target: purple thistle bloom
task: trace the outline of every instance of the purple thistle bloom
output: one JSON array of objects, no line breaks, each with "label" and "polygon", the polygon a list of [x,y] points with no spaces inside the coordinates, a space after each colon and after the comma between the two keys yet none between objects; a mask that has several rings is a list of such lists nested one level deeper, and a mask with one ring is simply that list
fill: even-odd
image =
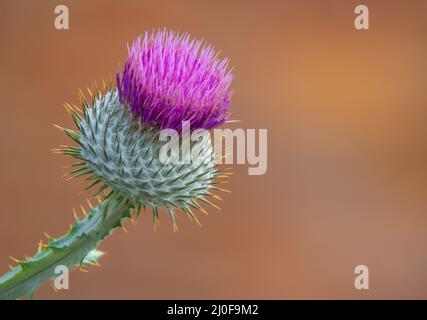
[{"label": "purple thistle bloom", "polygon": [[191,40],[189,34],[178,34],[171,31],[164,30],[155,32],[150,35],[146,33],[144,39],[139,36],[130,49],[122,73],[117,73],[117,84],[120,101],[129,105],[134,116],[139,116],[143,122],[148,123],[159,128],[167,128],[180,129],[183,121],[189,121],[192,129],[202,128],[209,129],[217,126],[225,122],[229,115],[228,108],[231,101],[231,92],[229,88],[232,81],[232,75],[228,68],[228,59],[219,59],[213,48],[201,40]]}]

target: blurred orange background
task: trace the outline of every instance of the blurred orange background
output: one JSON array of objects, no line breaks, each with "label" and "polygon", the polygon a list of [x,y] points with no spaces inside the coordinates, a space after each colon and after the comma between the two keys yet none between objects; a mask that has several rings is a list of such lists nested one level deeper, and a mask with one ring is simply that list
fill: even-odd
[{"label": "blurred orange background", "polygon": [[[187,32],[198,38],[203,37],[230,58],[235,68],[233,118],[243,120],[229,128],[268,128],[268,172],[262,176],[248,176],[247,166],[236,165],[221,211],[210,209],[210,216],[201,216],[202,229],[179,215],[180,233],[174,233],[167,215],[161,216],[161,227],[154,233],[150,213],[143,214],[137,225],[127,224],[128,234],[120,230],[100,245],[108,254],[101,260],[102,268],[89,268],[89,273],[75,271],[70,274],[70,290],[55,291],[47,283],[34,295],[38,299],[181,299],[408,298],[427,298],[427,41],[427,1],[362,1],[370,9],[370,31],[357,31],[353,26],[357,1],[121,1],[0,1],[0,155],[0,274],[8,271],[9,256],[20,258],[35,251],[44,231],[56,237],[62,235],[73,221],[72,208],[79,208],[91,194],[80,193],[85,183],[78,179],[66,182],[60,177],[71,160],[51,153],[50,149],[70,141],[51,124],[73,127],[63,106],[63,102],[78,103],[77,91],[114,74],[126,56],[126,45],[142,33],[161,27]],[[59,4],[66,4],[70,11],[70,30],[54,29],[54,7]],[[370,273],[370,290],[354,289],[354,267],[360,264],[368,265]]]}]

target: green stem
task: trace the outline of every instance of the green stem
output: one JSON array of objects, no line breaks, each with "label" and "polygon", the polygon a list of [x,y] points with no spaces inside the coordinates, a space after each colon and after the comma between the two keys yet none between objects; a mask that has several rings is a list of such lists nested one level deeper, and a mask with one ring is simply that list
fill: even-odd
[{"label": "green stem", "polygon": [[68,233],[57,239],[50,239],[47,245],[36,253],[33,257],[21,262],[0,278],[0,299],[16,299],[25,296],[31,297],[33,293],[45,280],[59,275],[55,273],[55,268],[59,265],[63,265],[70,268],[90,264],[97,264],[97,259],[101,254],[96,249],[97,244],[112,232],[113,229],[122,226],[122,220],[129,217],[133,206],[131,201],[117,194],[114,193],[105,199],[82,220],[77,220]]}]

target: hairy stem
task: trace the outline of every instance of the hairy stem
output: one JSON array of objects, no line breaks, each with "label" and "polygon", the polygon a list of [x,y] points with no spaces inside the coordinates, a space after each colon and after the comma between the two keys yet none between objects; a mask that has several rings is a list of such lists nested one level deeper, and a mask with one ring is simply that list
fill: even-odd
[{"label": "hairy stem", "polygon": [[113,193],[101,202],[97,207],[92,209],[84,219],[76,221],[67,234],[57,239],[50,239],[47,245],[43,247],[32,257],[21,262],[0,278],[0,299],[16,299],[25,296],[31,297],[33,293],[45,280],[55,277],[55,268],[61,264],[70,268],[90,264],[96,264],[100,253],[96,248],[97,244],[112,232],[113,229],[122,226],[122,220],[130,216],[131,209],[133,208],[131,201],[117,194]]}]

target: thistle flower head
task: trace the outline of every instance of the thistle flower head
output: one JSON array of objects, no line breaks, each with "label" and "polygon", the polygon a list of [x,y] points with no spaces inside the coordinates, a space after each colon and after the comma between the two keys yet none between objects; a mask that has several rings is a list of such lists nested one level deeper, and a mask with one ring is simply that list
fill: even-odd
[{"label": "thistle flower head", "polygon": [[133,115],[140,117],[142,121],[158,128],[168,128],[179,129],[183,121],[190,121],[191,128],[195,129],[200,128],[209,129],[224,123],[229,116],[228,109],[231,98],[230,86],[232,79],[232,75],[228,68],[228,59],[219,59],[213,47],[200,40],[191,39],[188,34],[179,34],[171,31],[163,30],[144,35],[143,40],[140,36],[131,46],[122,72],[117,74],[117,84],[120,102],[128,104]]},{"label": "thistle flower head", "polygon": [[[181,35],[168,31],[160,31],[136,40],[130,49],[123,72],[117,75],[117,87],[104,86],[103,90],[90,90],[91,102],[81,95],[83,111],[76,107],[67,106],[79,130],[64,129],[67,135],[79,144],[79,147],[69,147],[58,151],[78,158],[79,162],[74,165],[70,175],[77,176],[86,176],[90,183],[87,188],[99,187],[95,195],[102,194],[106,189],[129,200],[137,206],[148,206],[152,208],[153,216],[157,220],[157,209],[166,207],[175,225],[174,214],[175,209],[180,209],[197,221],[192,212],[192,208],[203,210],[197,201],[214,205],[207,198],[221,199],[212,192],[224,190],[215,186],[216,179],[227,177],[216,165],[215,160],[216,156],[209,132],[204,132],[202,140],[190,141],[190,149],[186,149],[181,139],[166,141],[161,138],[163,128],[180,129],[184,121],[190,122],[191,129],[210,129],[224,122],[227,118],[231,95],[229,88],[232,78],[231,73],[227,69],[227,59],[219,60],[212,47],[200,41],[190,40],[189,35]],[[164,161],[163,156],[170,153],[172,161]]]}]

